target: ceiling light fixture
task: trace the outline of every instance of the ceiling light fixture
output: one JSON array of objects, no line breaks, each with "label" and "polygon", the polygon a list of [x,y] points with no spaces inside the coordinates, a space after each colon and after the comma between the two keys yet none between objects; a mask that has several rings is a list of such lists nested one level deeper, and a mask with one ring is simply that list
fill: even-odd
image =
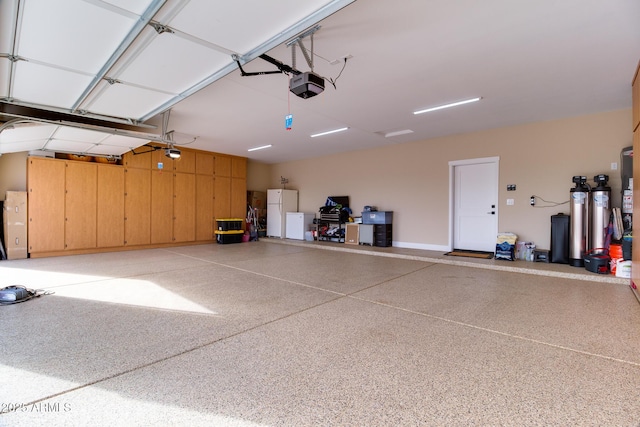
[{"label": "ceiling light fixture", "polygon": [[474,102],[476,102],[482,99],[481,97],[477,97],[475,98],[469,99],[452,103],[447,104],[434,107],[417,111],[414,111],[414,115],[425,113],[457,106],[466,104]]},{"label": "ceiling light fixture", "polygon": [[339,132],[345,131],[349,129],[348,127],[343,127],[345,128],[341,128],[333,130],[315,134],[310,135],[312,138],[326,135]]},{"label": "ceiling light fixture", "polygon": [[254,151],[260,150],[272,147],[271,143],[270,145],[266,145],[258,147],[248,149],[247,151],[251,152]]},{"label": "ceiling light fixture", "polygon": [[386,138],[398,136],[412,133],[415,131],[408,129],[404,129],[406,130],[401,130],[389,132],[384,134],[384,135]]}]

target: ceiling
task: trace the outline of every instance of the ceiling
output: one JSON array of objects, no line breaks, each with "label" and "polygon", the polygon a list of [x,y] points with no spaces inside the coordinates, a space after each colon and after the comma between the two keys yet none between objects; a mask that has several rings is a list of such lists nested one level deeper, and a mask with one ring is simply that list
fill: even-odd
[{"label": "ceiling", "polygon": [[[504,0],[403,0],[402,5],[384,0],[335,1],[321,0],[166,1],[154,0],[0,0],[0,120],[9,122],[0,133],[0,153],[41,149],[100,155],[119,155],[152,139],[204,150],[243,156],[260,162],[275,163],[481,130],[601,112],[631,107],[631,80],[640,56],[640,4],[635,0],[546,0],[523,2]],[[289,92],[290,73],[243,76],[234,59],[238,59],[245,72],[278,71],[277,66],[265,60],[262,53],[302,72],[311,68],[300,45],[286,43],[299,36],[308,56],[313,48],[313,72],[325,78],[325,92],[305,100]],[[414,111],[481,96],[481,101],[418,115]],[[344,132],[312,138],[311,134],[346,127]],[[293,115],[290,131],[285,128],[285,115]],[[267,145],[271,148],[250,152],[246,150]],[[312,27],[315,31],[313,37],[304,32]]]}]

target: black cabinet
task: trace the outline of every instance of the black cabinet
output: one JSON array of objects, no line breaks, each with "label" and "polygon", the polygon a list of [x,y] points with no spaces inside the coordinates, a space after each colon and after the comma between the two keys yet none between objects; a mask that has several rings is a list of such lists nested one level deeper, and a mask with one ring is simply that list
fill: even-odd
[{"label": "black cabinet", "polygon": [[362,223],[368,225],[373,225],[373,246],[387,247],[392,246],[392,233],[393,211],[366,211],[362,213]]},{"label": "black cabinet", "polygon": [[388,247],[392,246],[392,224],[373,224],[373,231],[374,234],[373,239],[373,246],[384,247]]}]

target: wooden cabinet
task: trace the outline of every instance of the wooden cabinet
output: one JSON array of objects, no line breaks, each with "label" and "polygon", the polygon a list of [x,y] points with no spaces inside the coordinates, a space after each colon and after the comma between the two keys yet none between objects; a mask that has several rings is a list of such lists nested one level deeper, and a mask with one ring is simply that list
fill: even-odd
[{"label": "wooden cabinet", "polygon": [[132,168],[151,169],[152,153],[156,153],[149,147],[141,147],[135,150],[141,154],[135,154],[131,151],[124,154],[122,160],[123,165],[127,168]]},{"label": "wooden cabinet", "polygon": [[188,151],[182,150],[180,159],[173,160],[174,170],[177,172],[192,173],[190,174],[196,173],[196,153],[192,151]]},{"label": "wooden cabinet", "polygon": [[43,256],[113,250],[124,247],[153,247],[194,242],[215,242],[216,218],[244,218],[246,214],[246,158],[183,149],[181,158],[176,160],[167,158],[162,150],[153,150],[147,146],[123,155],[123,166],[66,160],[32,157],[28,158],[28,212],[29,222],[28,233],[29,253],[33,256]]},{"label": "wooden cabinet", "polygon": [[214,184],[215,188],[215,196],[214,213],[216,218],[231,218],[231,177],[216,176]]},{"label": "wooden cabinet", "polygon": [[65,211],[65,249],[82,249],[95,248],[97,244],[97,169],[98,165],[94,163],[65,161],[66,172]]},{"label": "wooden cabinet", "polygon": [[217,155],[215,158],[215,214],[217,218],[244,218],[247,214],[246,191],[246,158],[243,158]]},{"label": "wooden cabinet", "polygon": [[173,206],[174,200],[173,173],[169,170],[156,170],[151,170],[151,208],[150,212],[151,218],[150,222],[151,230],[151,243],[170,243],[173,239]]},{"label": "wooden cabinet", "polygon": [[32,157],[28,161],[29,197],[29,253],[38,253],[122,246],[124,241],[124,169],[120,166]]},{"label": "wooden cabinet", "polygon": [[173,209],[174,213],[173,232],[174,232],[173,239],[177,242],[185,242],[196,241],[196,178],[195,174],[184,173],[176,172],[174,178],[174,198]]},{"label": "wooden cabinet", "polygon": [[129,168],[125,170],[125,245],[129,246],[136,245],[145,245],[151,243],[150,229],[151,193],[151,171],[147,169]]},{"label": "wooden cabinet", "polygon": [[99,165],[97,169],[97,247],[106,248],[124,246],[124,218],[125,214],[124,201],[124,170],[121,166],[105,165]]},{"label": "wooden cabinet", "polygon": [[241,178],[246,180],[247,170],[247,158],[233,157],[231,160],[231,176],[235,178]]},{"label": "wooden cabinet", "polygon": [[28,184],[28,236],[29,252],[61,251],[65,248],[65,162],[35,157],[29,157],[28,162],[27,174]]},{"label": "wooden cabinet", "polygon": [[196,213],[195,236],[196,241],[205,241],[213,239],[215,227],[214,188],[214,178],[212,175],[196,174]]},{"label": "wooden cabinet", "polygon": [[215,155],[215,173],[216,177],[218,176],[222,176],[231,177],[231,157],[222,155]]},{"label": "wooden cabinet", "polygon": [[215,223],[215,158],[213,154],[197,152],[196,157],[196,214],[195,235],[196,241],[205,241],[214,239]]},{"label": "wooden cabinet", "polygon": [[196,174],[205,175],[214,175],[215,171],[215,159],[213,154],[196,152]]}]

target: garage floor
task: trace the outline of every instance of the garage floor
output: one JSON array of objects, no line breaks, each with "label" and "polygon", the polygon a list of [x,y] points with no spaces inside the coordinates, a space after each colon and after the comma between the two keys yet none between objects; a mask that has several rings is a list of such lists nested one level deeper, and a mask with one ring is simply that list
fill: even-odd
[{"label": "garage floor", "polygon": [[446,257],[434,252],[262,239],[258,242],[229,245],[210,245],[0,262],[0,287],[17,284],[56,292],[24,303],[0,307],[0,379],[0,425],[17,426],[97,425],[282,426],[334,425],[339,426],[600,425],[639,426],[640,417],[640,305],[624,279],[595,275],[570,266]]}]

